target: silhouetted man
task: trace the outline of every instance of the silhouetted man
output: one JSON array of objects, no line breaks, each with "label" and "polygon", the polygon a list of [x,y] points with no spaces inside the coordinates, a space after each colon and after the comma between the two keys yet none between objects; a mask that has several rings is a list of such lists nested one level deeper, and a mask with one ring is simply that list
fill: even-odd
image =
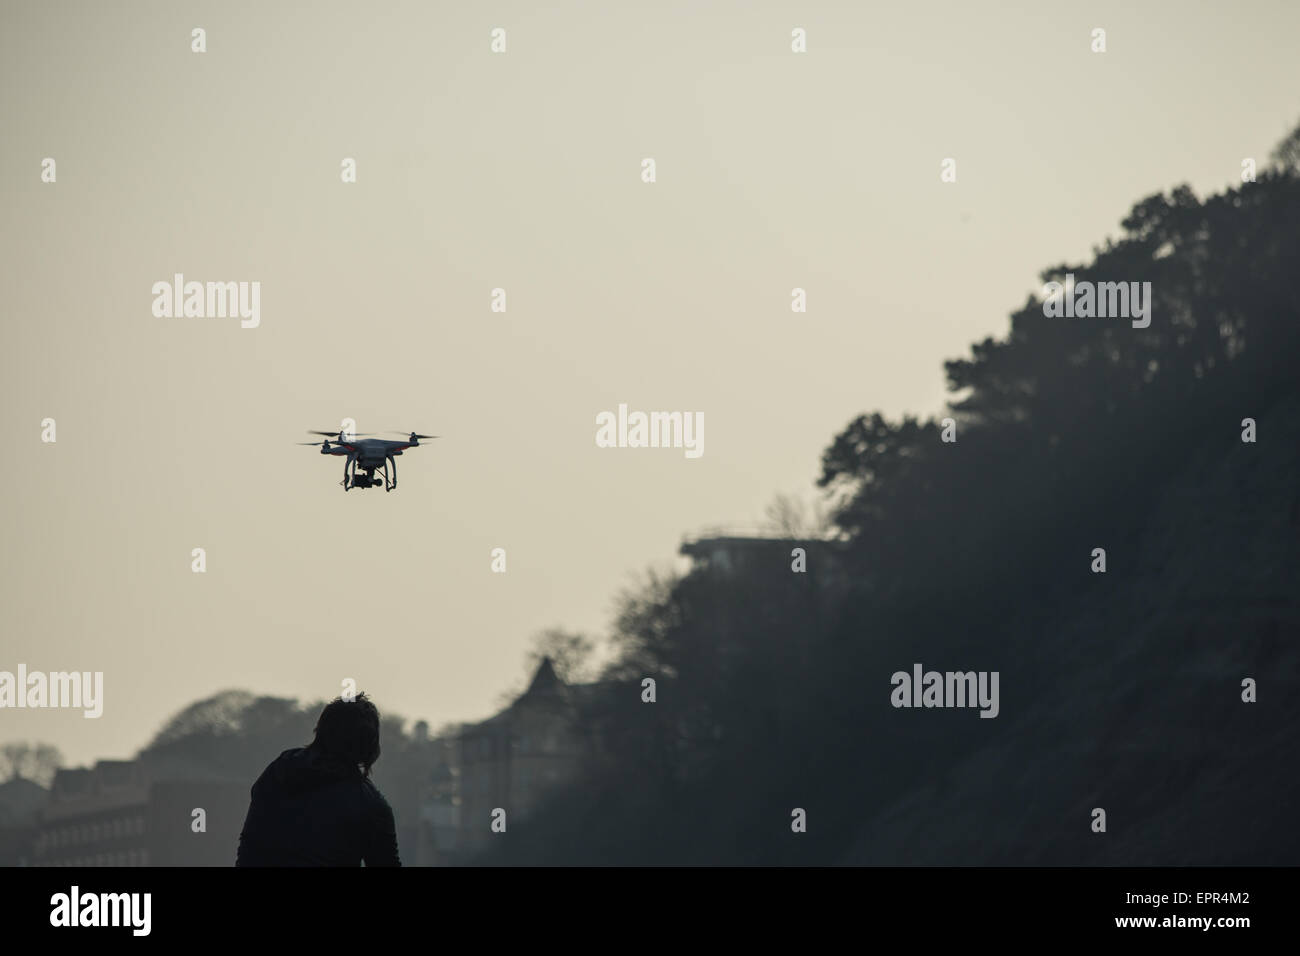
[{"label": "silhouetted man", "polygon": [[240,838],[236,866],[395,866],[400,866],[393,810],[369,778],[371,768],[380,755],[378,710],[363,692],[350,701],[337,698],[324,708],[315,727],[315,738],[309,746],[285,751],[267,767],[251,789],[250,806]]}]

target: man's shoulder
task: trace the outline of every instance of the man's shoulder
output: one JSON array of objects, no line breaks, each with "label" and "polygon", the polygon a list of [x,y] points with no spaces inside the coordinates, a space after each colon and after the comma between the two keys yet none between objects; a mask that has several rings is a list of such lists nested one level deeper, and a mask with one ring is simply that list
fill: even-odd
[{"label": "man's shoulder", "polygon": [[297,747],[284,750],[281,752],[268,763],[264,769],[264,773],[282,761],[292,760],[298,757],[304,753],[306,748]]},{"label": "man's shoulder", "polygon": [[392,813],[391,806],[384,795],[369,777],[362,777],[362,792],[367,802],[378,812]]},{"label": "man's shoulder", "polygon": [[291,760],[303,752],[304,748],[291,748],[281,752],[266,765],[261,773],[260,777],[266,777],[281,761]]}]

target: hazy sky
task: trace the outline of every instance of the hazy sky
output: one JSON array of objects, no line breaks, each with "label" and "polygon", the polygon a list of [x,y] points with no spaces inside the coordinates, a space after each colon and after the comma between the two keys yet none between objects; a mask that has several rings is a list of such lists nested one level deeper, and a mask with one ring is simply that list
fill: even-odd
[{"label": "hazy sky", "polygon": [[[3,257],[4,616],[0,669],[104,671],[104,714],[0,709],[0,739],[47,739],[73,763],[132,754],[180,706],[228,687],[306,698],[334,696],[351,676],[386,709],[437,723],[486,717],[519,672],[532,635],[550,625],[603,633],[617,592],[645,567],[673,562],[683,533],[714,524],[756,523],[777,491],[812,495],[822,449],[860,411],[936,413],[945,399],[941,361],[1003,331],[1046,265],[1086,258],[1139,198],[1185,181],[1202,193],[1236,183],[1244,156],[1262,161],[1300,116],[1300,3],[778,3],[755,0],[634,3],[3,3],[0,29],[0,175]],[[365,430],[412,429],[444,436],[401,457],[399,490],[341,491],[341,463],[295,444],[349,416]],[[189,280],[261,282],[261,326],[244,330],[237,319],[155,318],[151,286],[180,272]],[[596,448],[595,416],[618,407],[704,413],[704,451]],[[808,313],[790,312],[791,288],[807,289]],[[358,183],[340,182],[342,158],[357,159]],[[489,52],[492,28],[507,30],[507,53]],[[492,548],[507,549],[508,572],[490,572]],[[207,549],[207,573],[190,572],[192,548]],[[943,158],[957,159],[958,182],[940,183]],[[790,52],[793,28],[807,29],[807,54]],[[57,419],[57,444],[40,442],[43,418]],[[507,313],[489,311],[494,287],[507,289]],[[1106,29],[1107,53],[1090,52],[1092,28]],[[57,183],[41,183],[42,158],[57,160]],[[206,29],[207,53],[191,53],[192,28]],[[657,183],[640,181],[644,157],[656,159]]]}]

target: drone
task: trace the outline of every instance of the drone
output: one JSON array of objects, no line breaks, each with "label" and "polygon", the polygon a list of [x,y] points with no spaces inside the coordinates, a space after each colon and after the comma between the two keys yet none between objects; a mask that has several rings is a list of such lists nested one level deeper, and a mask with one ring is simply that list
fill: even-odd
[{"label": "drone", "polygon": [[[322,455],[345,456],[343,489],[378,487],[381,483],[389,493],[397,487],[397,474],[395,458],[409,448],[420,447],[420,440],[440,437],[411,432],[405,441],[358,436],[369,433],[333,432],[309,430],[309,434],[328,436],[322,441],[297,443],[301,445],[320,446]],[[363,472],[357,475],[358,467]]]}]

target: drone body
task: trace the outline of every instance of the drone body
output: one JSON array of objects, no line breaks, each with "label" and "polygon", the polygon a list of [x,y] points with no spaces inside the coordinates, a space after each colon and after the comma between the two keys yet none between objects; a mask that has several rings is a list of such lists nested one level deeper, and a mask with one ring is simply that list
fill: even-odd
[{"label": "drone body", "polygon": [[392,491],[397,487],[395,458],[410,448],[420,447],[420,440],[439,437],[411,432],[406,440],[402,441],[373,438],[361,438],[354,434],[339,432],[310,431],[308,433],[329,436],[323,441],[298,444],[320,446],[322,455],[345,457],[343,487],[345,492],[353,488],[377,487],[382,483],[386,491]]}]

